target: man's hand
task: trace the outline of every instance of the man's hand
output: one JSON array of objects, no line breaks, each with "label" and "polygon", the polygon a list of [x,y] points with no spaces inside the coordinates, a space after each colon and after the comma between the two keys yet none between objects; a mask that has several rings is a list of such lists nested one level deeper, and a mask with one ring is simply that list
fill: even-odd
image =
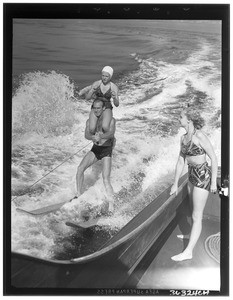
[{"label": "man's hand", "polygon": [[96,132],[96,133],[93,137],[93,142],[98,143],[100,142],[101,138],[101,132]]}]

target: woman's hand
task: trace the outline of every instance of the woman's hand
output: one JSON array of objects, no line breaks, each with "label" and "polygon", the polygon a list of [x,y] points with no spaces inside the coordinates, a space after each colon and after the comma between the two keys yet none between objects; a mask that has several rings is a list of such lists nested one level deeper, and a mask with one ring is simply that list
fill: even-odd
[{"label": "woman's hand", "polygon": [[114,105],[117,107],[119,106],[119,103],[118,92],[114,90],[111,91],[111,96],[113,100]]},{"label": "woman's hand", "polygon": [[116,92],[112,90],[111,92],[111,96],[114,100],[115,99],[117,98],[116,93]]},{"label": "woman's hand", "polygon": [[91,93],[92,96],[96,91],[97,89],[97,87],[92,87],[90,91]]},{"label": "woman's hand", "polygon": [[177,184],[173,184],[171,188],[170,195],[174,194],[174,192],[176,196],[177,195],[178,189],[178,188]]},{"label": "woman's hand", "polygon": [[215,193],[217,192],[217,187],[216,183],[211,183],[210,190],[210,192]]}]

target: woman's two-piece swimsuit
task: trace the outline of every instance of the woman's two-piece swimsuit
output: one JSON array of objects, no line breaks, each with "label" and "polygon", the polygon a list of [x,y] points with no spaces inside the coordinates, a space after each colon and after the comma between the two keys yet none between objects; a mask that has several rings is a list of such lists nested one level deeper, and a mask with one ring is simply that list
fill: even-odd
[{"label": "woman's two-piece swimsuit", "polygon": [[[114,144],[115,137],[111,139],[108,139],[108,140],[104,142],[104,144],[99,146],[99,145],[94,144],[91,150],[95,155],[98,160],[100,160],[105,157],[111,157],[112,155],[112,151]],[[105,107],[106,108],[113,109],[110,99],[111,99],[111,87],[106,91],[108,92],[104,93],[101,91],[100,84],[95,91],[95,95],[96,97],[100,97],[106,101],[104,101]]]},{"label": "woman's two-piece swimsuit", "polygon": [[[188,163],[188,177],[190,182],[195,186],[203,189],[210,190],[211,176],[211,168],[209,167],[207,162],[205,162],[201,164],[194,164]],[[188,156],[196,156],[201,155],[206,153],[204,149],[203,148],[198,146],[192,142],[192,138],[186,145],[182,140],[181,149],[181,153],[183,157]],[[194,131],[193,136],[195,133]]]},{"label": "woman's two-piece swimsuit", "polygon": [[107,109],[111,109],[112,111],[113,107],[110,100],[112,96],[111,93],[111,84],[110,87],[104,94],[101,90],[100,85],[99,85],[95,91],[94,93],[96,97],[100,97],[104,100],[105,108]]}]

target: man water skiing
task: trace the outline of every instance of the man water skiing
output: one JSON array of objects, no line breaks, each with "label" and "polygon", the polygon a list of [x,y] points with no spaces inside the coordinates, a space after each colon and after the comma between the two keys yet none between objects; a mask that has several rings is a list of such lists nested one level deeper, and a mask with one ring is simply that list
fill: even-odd
[{"label": "man water skiing", "polygon": [[114,200],[114,192],[110,181],[110,177],[112,161],[112,151],[115,144],[115,136],[114,138],[115,130],[115,126],[116,122],[113,117],[110,123],[109,131],[105,132],[104,133],[102,129],[103,113],[105,109],[104,102],[101,98],[96,98],[94,102],[92,108],[94,113],[97,118],[97,124],[95,133],[93,134],[90,129],[90,120],[88,119],[86,123],[85,134],[85,138],[93,141],[93,146],[90,151],[86,154],[79,165],[77,170],[76,179],[77,193],[75,198],[79,197],[82,193],[82,189],[84,178],[84,173],[86,169],[95,163],[99,160],[103,161],[102,162],[102,171],[103,181],[108,199],[108,209],[111,214],[114,208],[113,204]]}]

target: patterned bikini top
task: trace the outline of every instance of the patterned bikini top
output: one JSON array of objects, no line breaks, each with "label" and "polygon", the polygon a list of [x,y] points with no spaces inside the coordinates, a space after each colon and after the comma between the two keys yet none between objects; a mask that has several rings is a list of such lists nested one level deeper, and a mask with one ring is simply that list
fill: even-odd
[{"label": "patterned bikini top", "polygon": [[[196,156],[201,155],[206,153],[204,149],[203,148],[198,146],[194,143],[192,142],[192,137],[191,139],[186,145],[182,140],[181,149],[181,151],[183,155],[192,156]],[[193,137],[194,134],[195,136],[196,131],[197,130],[195,130],[192,136]]]},{"label": "patterned bikini top", "polygon": [[95,95],[98,97],[102,97],[104,98],[108,101],[110,101],[111,97],[112,97],[111,92],[111,85],[110,88],[104,93],[102,92],[100,86],[100,84],[95,91]]}]

